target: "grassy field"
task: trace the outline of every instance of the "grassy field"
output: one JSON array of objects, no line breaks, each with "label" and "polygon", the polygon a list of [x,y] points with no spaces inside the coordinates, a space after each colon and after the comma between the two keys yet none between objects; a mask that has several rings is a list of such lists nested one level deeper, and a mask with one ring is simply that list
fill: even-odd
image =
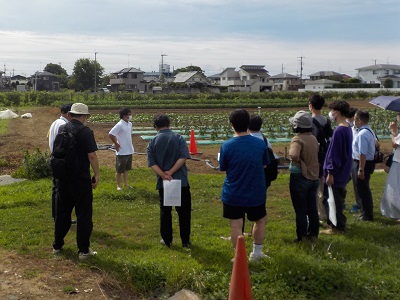
[{"label": "grassy field", "polygon": [[[114,170],[102,168],[100,186],[94,191],[94,229],[92,237],[92,247],[100,254],[82,266],[98,268],[110,274],[124,284],[133,288],[139,297],[146,298],[157,295],[161,300],[183,288],[191,289],[201,295],[203,299],[227,299],[232,266],[231,259],[234,255],[230,242],[220,238],[229,235],[228,221],[221,217],[222,210],[219,198],[224,175],[218,172],[214,175],[190,175],[193,204],[192,227],[192,249],[183,249],[180,244],[176,213],[174,216],[174,230],[175,238],[171,250],[160,244],[158,195],[155,189],[155,175],[148,169],[135,169],[129,175],[135,189],[115,191]],[[375,222],[358,222],[358,215],[348,214],[348,230],[344,236],[322,236],[315,242],[292,243],[295,237],[295,219],[288,188],[289,174],[280,174],[269,190],[267,204],[268,218],[265,250],[271,258],[256,265],[250,265],[251,282],[254,299],[397,299],[400,293],[400,279],[398,274],[400,267],[400,225],[381,216],[378,209],[386,177],[385,173],[377,172],[372,177],[373,194],[375,205]],[[53,231],[50,200],[51,194],[51,179],[42,179],[0,187],[0,247],[47,259],[52,259],[51,247]],[[74,229],[67,236],[63,258],[78,262]],[[347,198],[347,209],[355,201],[350,187]],[[246,237],[247,252],[251,251],[251,239]],[[246,231],[251,229],[248,221]]]}]

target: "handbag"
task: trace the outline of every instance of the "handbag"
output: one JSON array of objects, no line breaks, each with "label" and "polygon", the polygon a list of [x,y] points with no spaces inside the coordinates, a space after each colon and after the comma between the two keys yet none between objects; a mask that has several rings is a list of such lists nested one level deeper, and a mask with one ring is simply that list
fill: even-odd
[{"label": "handbag", "polygon": [[[374,162],[375,163],[382,163],[384,160],[384,154],[380,151],[380,147],[375,144]],[[376,134],[375,134],[370,130],[367,128],[362,128],[367,130],[373,134],[377,140],[378,142],[379,140]]]}]

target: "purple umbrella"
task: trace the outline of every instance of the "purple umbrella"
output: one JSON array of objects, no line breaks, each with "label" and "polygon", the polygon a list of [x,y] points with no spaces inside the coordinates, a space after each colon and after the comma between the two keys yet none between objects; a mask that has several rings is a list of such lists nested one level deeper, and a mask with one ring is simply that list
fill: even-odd
[{"label": "purple umbrella", "polygon": [[380,96],[378,97],[373,99],[368,103],[370,103],[386,110],[397,111],[395,112],[400,112],[400,96]]}]

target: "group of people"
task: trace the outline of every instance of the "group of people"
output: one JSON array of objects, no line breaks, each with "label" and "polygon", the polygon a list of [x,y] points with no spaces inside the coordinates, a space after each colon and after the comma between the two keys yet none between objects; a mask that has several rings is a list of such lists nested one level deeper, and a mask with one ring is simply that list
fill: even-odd
[{"label": "group of people", "polygon": [[[308,105],[311,112],[299,111],[289,120],[295,134],[291,141],[289,150],[290,164],[290,193],[296,216],[296,242],[317,238],[319,233],[330,234],[345,233],[347,220],[344,212],[346,193],[346,187],[351,177],[354,183],[355,194],[362,212],[361,220],[373,221],[373,204],[369,182],[375,167],[374,155],[377,137],[369,126],[369,115],[367,111],[351,109],[346,101],[335,101],[329,105],[329,120],[320,112],[326,101],[319,95],[312,95]],[[254,224],[252,228],[253,248],[249,258],[252,262],[268,257],[262,250],[265,234],[267,215],[266,204],[268,187],[265,180],[265,169],[272,159],[267,150],[272,146],[261,132],[262,120],[259,115],[250,115],[245,109],[237,109],[230,114],[229,121],[235,135],[221,145],[219,158],[220,170],[227,172],[222,189],[223,217],[230,221],[230,232],[232,244],[235,249],[237,239],[243,232],[245,217]],[[88,107],[80,102],[61,107],[61,117],[52,124],[49,133],[49,146],[52,151],[55,137],[64,127],[76,133],[78,159],[81,167],[78,176],[61,180],[53,178],[52,209],[55,228],[54,232],[53,253],[60,253],[64,244],[64,238],[72,225],[71,214],[74,207],[76,214],[78,257],[83,259],[97,254],[90,247],[90,237],[92,230],[92,189],[96,188],[100,177],[98,160],[96,154],[97,146],[93,133],[85,124],[90,115]],[[159,194],[161,243],[170,248],[173,242],[172,207],[164,204],[164,181],[180,180],[180,205],[175,207],[179,217],[179,224],[182,247],[191,247],[191,195],[186,160],[191,158],[186,142],[183,137],[170,129],[170,120],[167,115],[162,114],[155,116],[153,125],[157,133],[147,146],[148,167],[152,169],[157,177],[156,188]],[[132,139],[132,115],[129,109],[124,108],[119,111],[120,121],[109,131],[109,137],[115,146],[116,154],[116,180],[117,190],[131,187],[128,183],[128,172],[132,167],[132,157],[134,150]],[[400,137],[396,123],[391,123],[392,140],[395,150],[382,203],[382,214],[392,218],[400,218],[400,206],[399,201]],[[336,210],[336,224],[329,221],[328,189],[332,189]],[[327,221],[329,229],[319,231],[321,219]],[[332,130],[331,123],[336,123],[336,129]],[[91,178],[90,166],[94,174]]]}]

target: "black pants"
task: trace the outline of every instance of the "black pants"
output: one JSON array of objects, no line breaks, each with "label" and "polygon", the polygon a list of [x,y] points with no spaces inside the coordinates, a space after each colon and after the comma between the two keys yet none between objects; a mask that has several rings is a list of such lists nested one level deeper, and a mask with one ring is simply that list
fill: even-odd
[{"label": "black pants", "polygon": [[[178,214],[179,219],[180,235],[182,243],[183,244],[190,242],[191,224],[191,195],[189,187],[181,187],[181,207],[175,207]],[[164,190],[160,188],[159,192],[160,208],[160,234],[166,245],[170,245],[173,239],[172,220],[172,206],[163,206],[163,200]]]},{"label": "black pants", "polygon": [[56,209],[58,194],[58,179],[57,179],[53,177],[52,180],[52,217],[54,221],[55,219],[56,213]]},{"label": "black pants", "polygon": [[[345,200],[347,192],[346,188],[340,188],[332,187],[332,190],[335,201],[336,211],[336,217],[337,223],[335,227],[332,223],[329,223],[337,229],[343,231],[345,231],[346,227],[347,219],[345,215],[344,214],[344,208]],[[328,206],[328,210],[327,213],[329,217],[329,204]]]},{"label": "black pants", "polygon": [[[364,175],[365,177],[363,181],[356,176],[355,175],[354,179],[356,183],[357,192],[362,202],[362,220],[373,221],[373,201],[372,194],[370,188],[370,178],[374,171],[375,167],[375,163],[372,161],[366,161],[364,169]],[[357,171],[359,167],[359,161],[355,160],[353,162],[353,172]]]},{"label": "black pants", "polygon": [[80,179],[72,182],[59,180],[59,196],[57,200],[56,207],[55,226],[53,248],[56,249],[61,249],[64,244],[64,238],[68,232],[71,226],[71,214],[74,207],[77,219],[77,245],[80,252],[87,253],[89,250],[91,233],[93,228],[92,217],[92,210],[93,196],[91,182],[90,178],[86,179]]}]

